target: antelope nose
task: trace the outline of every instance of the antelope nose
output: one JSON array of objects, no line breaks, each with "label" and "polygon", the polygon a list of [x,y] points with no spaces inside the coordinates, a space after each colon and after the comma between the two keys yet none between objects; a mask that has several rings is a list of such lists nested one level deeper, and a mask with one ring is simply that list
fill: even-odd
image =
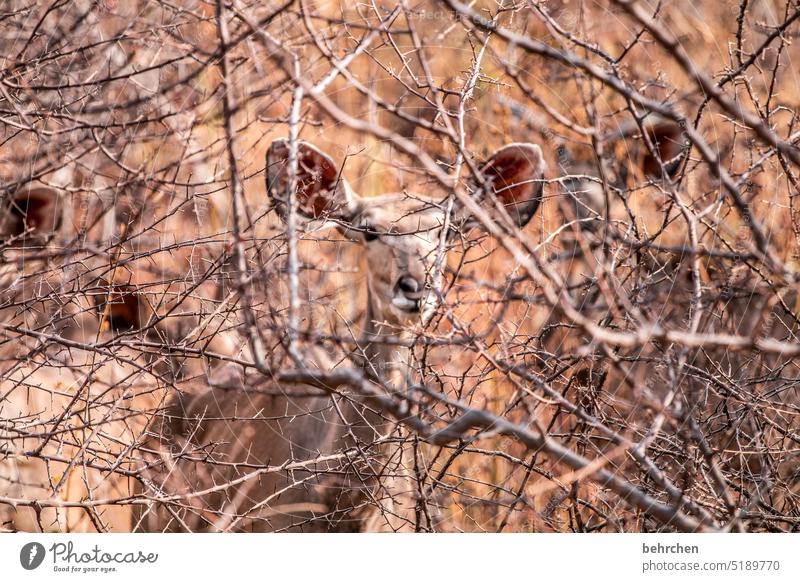
[{"label": "antelope nose", "polygon": [[421,296],[420,292],[422,288],[422,284],[415,278],[409,275],[404,275],[398,279],[396,286],[396,290],[401,292],[405,296],[411,299],[417,299]]}]

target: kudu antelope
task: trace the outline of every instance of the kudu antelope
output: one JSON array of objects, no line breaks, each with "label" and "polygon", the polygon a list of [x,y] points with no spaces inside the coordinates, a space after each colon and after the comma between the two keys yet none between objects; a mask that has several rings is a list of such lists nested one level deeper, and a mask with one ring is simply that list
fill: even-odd
[{"label": "kudu antelope", "polygon": [[[161,405],[173,379],[189,373],[197,359],[173,356],[172,347],[228,352],[227,335],[218,322],[202,321],[200,300],[203,284],[195,284],[186,276],[186,265],[174,257],[191,253],[179,246],[168,256],[145,251],[162,248],[163,240],[151,241],[154,229],[147,223],[135,225],[127,200],[122,213],[116,206],[100,208],[97,216],[77,217],[66,196],[47,186],[30,186],[11,193],[3,201],[3,213],[0,217],[0,244],[4,250],[0,273],[0,494],[0,530],[41,531],[129,531],[134,528],[131,506],[114,503],[133,494],[139,442],[152,413]],[[107,258],[82,252],[73,229],[76,224],[97,224],[106,233],[91,233],[95,247],[112,249]],[[161,208],[156,214],[175,216],[168,231],[192,233],[178,213],[170,213]],[[128,241],[114,240],[111,235],[119,232],[119,213],[131,232]],[[143,350],[135,345],[141,339],[151,346]]]},{"label": "kudu antelope", "polygon": [[[692,311],[703,313],[697,324],[698,333],[724,333],[797,342],[800,331],[800,302],[796,287],[772,283],[747,261],[736,258],[727,241],[716,248],[717,232],[698,229],[701,233],[697,274],[686,225],[675,201],[682,196],[693,213],[703,206],[702,189],[686,161],[690,149],[681,126],[651,113],[639,122],[622,123],[602,139],[607,159],[597,160],[595,148],[587,148],[591,161],[581,157],[579,148],[560,146],[556,152],[562,174],[563,220],[580,220],[562,239],[564,249],[561,271],[574,304],[588,316],[600,320],[609,316],[615,300],[638,311],[636,316],[669,327],[688,328]],[[670,378],[663,368],[675,372],[682,346],[653,343],[623,371],[601,359],[589,358],[572,372],[571,387],[586,400],[590,413],[602,395],[613,398],[624,418],[637,419],[648,406],[659,405],[669,391],[679,386],[680,427],[700,439],[697,417],[707,422],[705,454],[716,457],[731,474],[748,475],[755,489],[770,465],[782,482],[772,488],[775,514],[796,503],[800,462],[797,454],[786,452],[785,438],[798,426],[797,414],[784,414],[784,410],[797,410],[799,369],[795,361],[780,355],[714,348],[693,351],[682,373]],[[548,353],[570,353],[583,338],[564,328],[562,314],[542,314],[541,328],[555,330],[542,340]],[[603,293],[597,282],[607,276],[613,270],[614,293]],[[643,406],[640,394],[632,394],[630,386],[645,387],[649,402]],[[665,473],[676,475],[685,468],[675,462]],[[560,430],[570,432],[573,420],[568,418]],[[630,232],[633,221],[639,229],[639,238]],[[758,400],[764,403],[763,408],[750,404]],[[690,169],[679,182],[683,168]]]},{"label": "kudu antelope", "polygon": [[[403,529],[412,524],[415,488],[405,468],[408,463],[401,443],[396,445],[398,424],[351,393],[327,394],[311,386],[286,386],[268,380],[252,391],[248,383],[218,386],[187,383],[152,429],[165,446],[162,473],[152,478],[172,501],[168,512],[156,507],[149,510],[141,525],[147,530],[180,529],[222,531],[379,531]],[[393,193],[366,199],[355,193],[332,158],[312,145],[299,142],[296,181],[297,212],[305,219],[333,222],[342,236],[363,247],[366,258],[366,299],[360,337],[350,359],[385,391],[406,391],[411,375],[408,344],[413,326],[429,319],[437,303],[429,286],[444,262],[436,260],[445,217],[444,201],[425,195]],[[545,163],[539,146],[520,142],[503,147],[478,168],[493,194],[472,184],[487,207],[500,203],[521,228],[531,219],[540,204]],[[265,161],[269,196],[280,217],[287,217],[289,143],[280,139],[270,146]],[[467,213],[456,206],[452,224],[470,223]],[[305,364],[325,370],[335,364],[316,361]]]},{"label": "kudu antelope", "polygon": [[[626,190],[630,182],[642,179],[658,182],[664,178],[675,178],[687,154],[687,144],[681,128],[677,123],[651,113],[637,123],[633,120],[622,122],[612,130],[607,131],[602,138],[607,160],[598,160],[594,149],[588,146],[582,149],[576,146],[568,147],[563,142],[555,148],[559,170],[565,175],[561,185],[567,201],[573,207],[569,217],[584,220],[579,226],[586,231],[594,228],[589,219],[599,219],[604,215],[605,197],[603,178],[611,188]],[[601,165],[603,172],[599,171]]]}]

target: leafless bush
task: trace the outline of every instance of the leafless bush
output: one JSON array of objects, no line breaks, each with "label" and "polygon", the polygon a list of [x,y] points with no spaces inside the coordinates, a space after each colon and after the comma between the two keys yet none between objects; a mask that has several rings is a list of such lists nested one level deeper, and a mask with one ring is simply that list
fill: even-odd
[{"label": "leafless bush", "polygon": [[743,0],[737,4],[633,1],[388,2],[88,0],[44,2],[9,0],[0,7],[0,424],[0,518],[3,530],[44,531],[795,531],[800,523],[800,397],[798,379],[798,92],[795,76],[800,5],[794,0]]}]

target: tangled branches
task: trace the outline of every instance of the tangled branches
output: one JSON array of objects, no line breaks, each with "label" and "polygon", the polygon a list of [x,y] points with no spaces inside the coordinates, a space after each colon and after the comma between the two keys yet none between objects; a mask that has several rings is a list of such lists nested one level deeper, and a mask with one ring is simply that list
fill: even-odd
[{"label": "tangled branches", "polygon": [[378,2],[90,0],[51,3],[14,1],[0,8],[0,173],[0,523],[9,531],[792,531],[800,526],[800,411],[798,319],[798,98],[793,75],[800,8],[794,0],[744,0],[733,15],[722,5],[668,7],[644,1],[572,2]]}]

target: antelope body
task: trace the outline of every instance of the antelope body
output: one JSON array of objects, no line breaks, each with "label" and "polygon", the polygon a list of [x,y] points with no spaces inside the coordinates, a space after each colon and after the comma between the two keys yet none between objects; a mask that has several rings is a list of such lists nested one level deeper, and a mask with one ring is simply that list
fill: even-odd
[{"label": "antelope body", "polygon": [[[408,472],[410,464],[398,424],[366,400],[357,398],[345,390],[329,395],[311,386],[285,385],[267,379],[254,389],[248,380],[235,373],[225,377],[224,372],[210,377],[210,387],[204,382],[187,382],[151,432],[162,435],[162,470],[151,477],[165,494],[187,499],[172,512],[151,510],[141,523],[146,530],[177,529],[224,531],[396,531],[413,526],[416,487]],[[352,363],[386,392],[406,392],[413,375],[409,365],[410,328],[432,316],[437,300],[430,287],[443,261],[437,259],[445,223],[444,201],[416,194],[389,194],[369,199],[359,197],[341,175],[331,157],[301,141],[297,146],[296,209],[305,219],[333,221],[342,235],[365,249],[367,292],[359,343],[350,358]],[[544,162],[538,145],[514,143],[498,150],[480,169],[493,193],[483,199],[484,204],[501,204],[519,227],[527,223],[540,203]],[[268,191],[280,216],[288,216],[289,143],[278,139],[267,152]],[[318,359],[309,363],[324,371],[349,364]],[[454,224],[469,224],[469,216],[456,206],[452,218]]]},{"label": "antelope body", "polygon": [[[149,420],[164,400],[174,379],[191,372],[185,360],[158,353],[147,354],[126,344],[141,339],[154,344],[194,343],[216,352],[230,352],[225,331],[197,319],[201,308],[193,295],[182,292],[181,279],[174,276],[183,267],[148,261],[144,269],[126,256],[106,257],[92,255],[70,247],[77,244],[75,225],[82,222],[104,224],[104,217],[77,217],[67,197],[53,188],[33,184],[5,195],[0,204],[0,243],[4,250],[0,273],[0,530],[25,531],[131,531],[135,526],[130,505],[118,502],[135,494],[140,442]],[[113,220],[106,242],[117,232],[117,207],[104,210]],[[144,244],[135,235],[126,245],[141,252]]]}]

